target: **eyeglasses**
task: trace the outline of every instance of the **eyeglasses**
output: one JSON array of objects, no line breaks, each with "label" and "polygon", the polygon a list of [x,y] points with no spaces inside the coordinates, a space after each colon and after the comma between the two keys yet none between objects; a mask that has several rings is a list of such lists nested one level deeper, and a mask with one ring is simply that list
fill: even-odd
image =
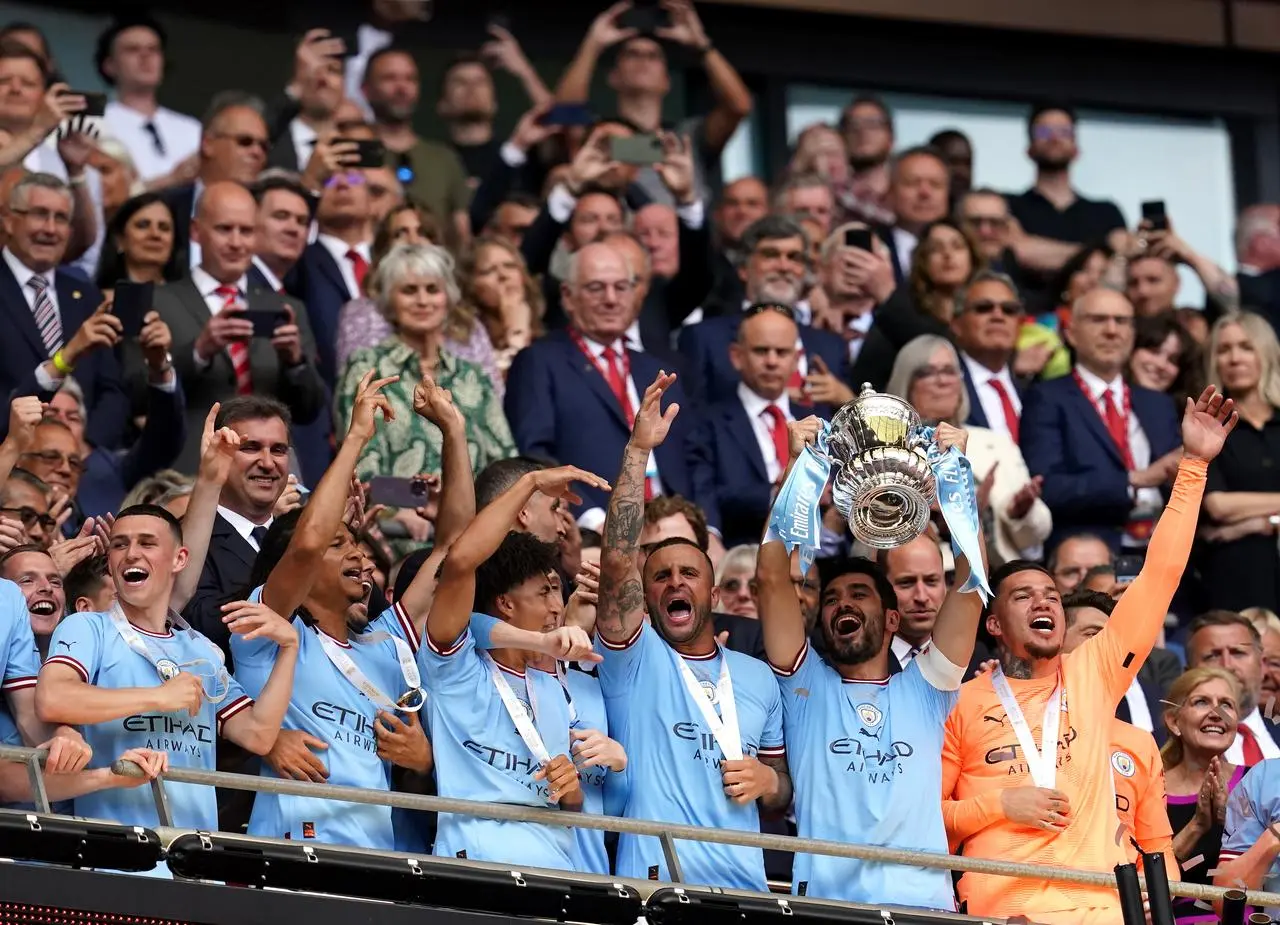
[{"label": "eyeglasses", "polygon": [[719,587],[724,592],[731,594],[736,594],[741,593],[744,589],[753,594],[757,592],[757,583],[755,579],[750,579],[735,577],[730,577],[723,580]]},{"label": "eyeglasses", "polygon": [[1011,301],[999,302],[991,300],[981,300],[968,307],[967,311],[980,315],[986,315],[998,310],[1007,317],[1014,318],[1021,316],[1023,312],[1023,307],[1021,303],[1015,300]]},{"label": "eyeglasses", "polygon": [[977,227],[981,227],[988,226],[997,229],[1001,229],[1007,227],[1008,223],[1008,217],[984,216],[964,216],[964,223]]},{"label": "eyeglasses", "polygon": [[930,365],[917,369],[912,378],[919,379],[933,378],[938,379],[945,379],[954,378],[959,376],[959,371],[955,365],[934,366]]},{"label": "eyeglasses", "polygon": [[866,117],[851,117],[844,120],[844,125],[846,129],[865,130],[886,129],[890,123],[884,116],[868,116]]},{"label": "eyeglasses", "polygon": [[594,281],[580,285],[581,290],[593,299],[603,298],[611,290],[619,296],[628,296],[637,288],[634,280],[621,280],[614,283],[609,283],[602,281]]},{"label": "eyeglasses", "polygon": [[26,529],[30,529],[37,525],[46,531],[54,529],[56,525],[56,520],[46,513],[41,513],[30,507],[0,507],[0,512],[5,513],[15,514]]},{"label": "eyeglasses", "polygon": [[264,154],[268,152],[270,147],[270,143],[268,139],[252,135],[244,134],[231,135],[225,134],[214,136],[230,140],[238,147],[243,148],[258,147]]},{"label": "eyeglasses", "polygon": [[755,303],[747,307],[743,313],[743,318],[751,318],[767,312],[774,312],[782,315],[790,320],[795,320],[795,314],[793,309],[781,303],[765,302],[760,303]]},{"label": "eyeglasses", "polygon": [[1037,126],[1032,133],[1033,139],[1038,141],[1063,140],[1074,140],[1076,133],[1075,128],[1071,126]]},{"label": "eyeglasses", "polygon": [[40,452],[30,452],[22,454],[24,458],[38,460],[49,466],[57,466],[64,463],[74,472],[81,472],[83,468],[83,461],[77,456],[70,456],[54,450],[47,450]]},{"label": "eyeglasses", "polygon": [[1081,315],[1081,320],[1089,325],[1101,327],[1110,323],[1115,323],[1118,327],[1125,328],[1130,328],[1134,326],[1135,319],[1132,315],[1126,316],[1087,313]]},{"label": "eyeglasses", "polygon": [[344,182],[349,186],[358,186],[366,184],[366,178],[362,173],[350,171],[348,172],[334,174],[327,179],[324,184],[326,188],[332,188],[340,182]]},{"label": "eyeglasses", "polygon": [[55,212],[42,207],[21,209],[13,207],[10,211],[17,214],[26,216],[38,225],[48,224],[51,220],[56,227],[68,227],[71,221],[71,216],[69,212],[59,211]]}]

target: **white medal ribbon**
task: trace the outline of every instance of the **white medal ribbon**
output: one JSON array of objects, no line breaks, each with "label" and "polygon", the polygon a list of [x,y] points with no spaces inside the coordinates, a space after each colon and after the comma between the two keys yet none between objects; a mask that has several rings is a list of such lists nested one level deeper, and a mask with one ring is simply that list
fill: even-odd
[{"label": "white medal ribbon", "polygon": [[551,757],[535,724],[537,709],[535,696],[532,683],[526,680],[527,691],[534,717],[530,718],[495,662],[487,653],[480,653],[489,668],[491,679],[509,716],[512,720],[518,733],[534,759],[542,766],[548,764]]},{"label": "white medal ribbon", "polygon": [[[205,662],[201,660],[183,665],[163,655],[157,655],[144,637],[130,622],[117,601],[108,614],[121,638],[134,652],[145,658],[155,667],[162,682],[167,682],[183,670]],[[198,636],[210,647],[214,658],[207,662],[215,668],[211,679],[215,685],[215,693],[204,690],[205,699],[214,704],[221,702],[229,692],[228,673],[225,667],[225,659],[221,650],[204,636]],[[167,619],[168,623],[181,630],[195,632],[185,620],[175,612],[170,611]]]},{"label": "white medal ribbon", "polygon": [[374,645],[389,640],[394,644],[402,676],[407,686],[407,690],[398,701],[393,701],[374,685],[360,669],[341,644],[316,627],[315,631],[323,651],[333,666],[358,690],[381,710],[389,713],[404,712],[411,713],[419,711],[425,703],[425,696],[422,691],[420,674],[413,654],[405,641],[386,632],[379,632],[351,635],[351,642],[362,645]]},{"label": "white medal ribbon", "polygon": [[1017,738],[1034,783],[1041,788],[1051,789],[1055,788],[1057,751],[1063,693],[1062,677],[1060,673],[1055,688],[1046,705],[1042,725],[1041,746],[1037,747],[1024,714],[1001,668],[997,666],[992,673],[992,683]]},{"label": "white medal ribbon", "polygon": [[701,713],[703,720],[711,731],[725,758],[732,760],[740,760],[744,758],[735,700],[725,652],[721,651],[721,664],[719,678],[715,686],[716,698],[722,712],[718,715],[704,688],[680,654],[671,648],[672,657],[675,661],[688,694]]},{"label": "white medal ribbon", "polygon": [[564,692],[568,707],[570,724],[570,728],[574,727],[578,722],[578,716],[571,692],[567,683],[567,672],[566,663],[556,659],[555,664],[555,673],[558,681]]}]

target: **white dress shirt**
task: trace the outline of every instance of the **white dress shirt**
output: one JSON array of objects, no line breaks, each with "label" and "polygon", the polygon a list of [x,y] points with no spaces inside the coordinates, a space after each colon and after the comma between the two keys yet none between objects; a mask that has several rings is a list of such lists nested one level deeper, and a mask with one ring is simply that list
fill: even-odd
[{"label": "white dress shirt", "polygon": [[[1280,747],[1273,739],[1259,709],[1255,706],[1252,712],[1241,721],[1241,725],[1246,725],[1254,734],[1264,759],[1271,759],[1280,757]],[[1244,766],[1243,743],[1243,738],[1238,732],[1232,744],[1224,753],[1223,760],[1233,765]]]},{"label": "white dress shirt", "polygon": [[289,124],[289,136],[295,152],[299,172],[305,170],[313,152],[319,134],[299,118],[293,118]]},{"label": "white dress shirt", "polygon": [[240,514],[219,504],[217,511],[256,552],[260,551],[259,545],[253,537],[252,532],[258,525],[269,529],[275,518],[269,518],[262,524],[255,524]]},{"label": "white dress shirt", "polygon": [[283,290],[283,284],[273,271],[261,260],[259,256],[255,255],[252,259],[253,264],[265,278],[268,284],[277,294]]},{"label": "white dress shirt", "polygon": [[849,319],[846,329],[855,332],[855,336],[847,341],[848,357],[851,366],[859,355],[868,333],[874,322],[874,312],[870,310]]},{"label": "white dress shirt", "polygon": [[353,249],[365,259],[367,265],[371,270],[371,248],[368,242],[351,245],[331,235],[319,234],[317,240],[332,256],[336,263],[348,288],[349,298],[354,299],[364,296],[355,276],[354,264],[346,255]]},{"label": "white dress shirt", "polygon": [[1128,707],[1131,724],[1148,732],[1154,732],[1154,723],[1146,697],[1139,681],[1135,678],[1131,683],[1125,694],[1124,698]]},{"label": "white dress shirt", "polygon": [[898,260],[898,265],[902,276],[905,280],[910,277],[913,254],[918,242],[918,236],[902,228],[894,227],[891,232],[893,239]]},{"label": "white dress shirt", "polygon": [[[193,239],[189,239],[188,247],[189,259],[189,268],[193,269],[200,266],[202,259],[202,249],[200,244]],[[197,177],[194,184],[191,214],[188,219],[194,218],[200,201],[204,191],[204,185],[202,180]]]},{"label": "white dress shirt", "polygon": [[[130,154],[140,178],[149,181],[169,174],[181,162],[197,152],[200,144],[202,129],[199,120],[160,106],[151,118],[117,101],[111,101],[106,106],[104,123],[108,133],[123,145]],[[163,150],[157,146],[156,137],[145,127],[149,124],[153,125]]]},{"label": "white dress shirt", "polygon": [[992,383],[997,381],[1005,391],[1016,414],[1020,418],[1022,407],[1019,395],[1007,366],[1001,368],[999,372],[993,372],[962,351],[960,355],[972,381],[989,428],[1004,434],[1017,441],[1013,434],[1009,431],[1000,395]]},{"label": "white dress shirt", "polygon": [[[2,251],[4,260],[13,275],[34,319],[35,292],[29,285],[30,279],[39,276],[45,280],[47,292],[61,323],[61,315],[55,283],[55,271],[51,270],[38,274],[20,261],[6,246]],[[38,383],[44,390],[55,391],[62,385],[63,378],[52,376],[43,362],[37,365],[35,374]],[[64,345],[70,333],[64,328],[62,333]]]},{"label": "white dress shirt", "polygon": [[752,391],[745,383],[739,382],[737,389],[737,395],[752,426],[765,466],[769,482],[774,483],[785,470],[786,463],[790,460],[778,461],[772,435],[772,417],[766,413],[766,408],[771,405],[776,405],[782,412],[785,420],[789,422],[794,420],[789,403],[789,397],[785,391],[780,398],[774,401],[765,398]]},{"label": "white dress shirt", "polygon": [[891,641],[891,651],[896,658],[901,668],[905,670],[909,663],[923,650],[923,646],[917,647],[900,636],[894,635]]},{"label": "white dress shirt", "polygon": [[[1099,415],[1105,420],[1104,392],[1109,392],[1117,410],[1121,415],[1125,414],[1124,390],[1125,386],[1122,376],[1117,376],[1109,382],[1105,382],[1099,377],[1078,364],[1075,369],[1084,383]],[[1151,464],[1151,445],[1136,414],[1130,410],[1128,417],[1128,437],[1134,471],[1143,469]],[[1164,506],[1163,495],[1158,487],[1135,489],[1131,487],[1130,491],[1135,503],[1131,516],[1133,520],[1152,520]],[[1125,533],[1122,538],[1123,544],[1144,546],[1145,543],[1135,542]]]}]

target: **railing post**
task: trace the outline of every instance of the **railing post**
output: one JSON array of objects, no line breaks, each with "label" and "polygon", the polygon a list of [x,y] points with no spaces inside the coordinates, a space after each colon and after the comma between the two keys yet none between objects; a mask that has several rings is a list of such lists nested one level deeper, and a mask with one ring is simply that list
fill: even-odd
[{"label": "railing post", "polygon": [[173,828],[173,821],[172,814],[165,788],[163,776],[152,779],[151,786],[157,815],[160,826]]},{"label": "railing post", "polygon": [[27,757],[26,762],[32,794],[32,800],[37,812],[44,814],[51,814],[51,806],[45,784],[41,764],[42,756],[41,752],[37,751]]},{"label": "railing post", "polygon": [[671,883],[683,883],[684,879],[677,853],[674,840],[669,833],[663,833],[660,837],[660,843],[662,847]]}]

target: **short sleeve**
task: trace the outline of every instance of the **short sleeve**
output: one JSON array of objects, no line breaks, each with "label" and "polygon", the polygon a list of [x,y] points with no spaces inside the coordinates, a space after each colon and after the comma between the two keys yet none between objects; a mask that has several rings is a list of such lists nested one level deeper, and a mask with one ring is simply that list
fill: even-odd
[{"label": "short sleeve", "polygon": [[597,632],[596,637],[596,651],[604,658],[597,668],[603,696],[608,699],[629,696],[635,684],[646,649],[657,637],[647,620],[642,620],[639,627],[629,640],[619,643],[610,642]]},{"label": "short sleeve", "polygon": [[1220,857],[1220,861],[1234,860],[1249,850],[1261,837],[1269,820],[1261,818],[1261,808],[1256,800],[1256,791],[1262,790],[1266,782],[1266,772],[1269,762],[1263,762],[1250,769],[1228,797]]},{"label": "short sleeve", "polygon": [[1119,208],[1114,202],[1107,200],[1100,204],[1104,207],[1099,212],[1101,229],[1104,235],[1118,229],[1125,229],[1127,225],[1123,214]]},{"label": "short sleeve", "polygon": [[216,717],[217,727],[220,735],[226,722],[245,710],[251,708],[254,703],[239,682],[233,676],[229,676],[227,693],[218,706]]},{"label": "short sleeve", "polygon": [[469,629],[474,641],[475,647],[480,650],[487,650],[493,648],[491,641],[491,635],[494,628],[502,622],[497,618],[487,614],[477,612],[472,614],[469,623]]},{"label": "short sleeve", "polygon": [[824,670],[824,663],[807,640],[793,664],[785,670],[770,663],[769,666],[776,678],[779,689],[779,704],[790,722],[800,721],[806,716],[814,696],[821,696],[818,691],[822,680],[821,675]]},{"label": "short sleeve", "polygon": [[92,619],[89,613],[72,613],[62,620],[55,629],[50,640],[48,657],[44,665],[63,664],[75,670],[86,683],[95,684],[101,664],[104,641],[101,630],[101,624]]},{"label": "short sleeve", "polygon": [[[231,634],[229,642],[233,665],[246,668],[252,666],[269,670],[275,659],[279,647],[271,638],[261,637],[250,641],[238,634]],[[247,600],[251,603],[261,603],[264,586],[259,585],[248,595]],[[301,633],[305,628],[298,625],[299,621],[293,621]]]},{"label": "short sleeve", "polygon": [[[760,741],[759,752],[760,757],[776,757],[785,754],[782,697],[781,691],[777,684],[769,684],[766,699],[768,710]],[[768,681],[767,676],[764,681]]]},{"label": "short sleeve", "polygon": [[4,622],[5,639],[4,654],[5,659],[2,688],[5,692],[34,687],[40,666],[39,656],[29,618],[25,598],[17,585],[3,580],[0,584],[0,613]]},{"label": "short sleeve", "polygon": [[381,613],[375,622],[379,628],[406,642],[414,653],[418,652],[420,645],[420,638],[410,616],[399,603],[394,603]]},{"label": "short sleeve", "polygon": [[474,638],[468,626],[458,639],[445,648],[439,647],[427,636],[425,645],[419,649],[418,656],[422,671],[424,687],[429,691],[440,693],[450,689],[475,684],[483,678],[485,669],[476,647]]}]

